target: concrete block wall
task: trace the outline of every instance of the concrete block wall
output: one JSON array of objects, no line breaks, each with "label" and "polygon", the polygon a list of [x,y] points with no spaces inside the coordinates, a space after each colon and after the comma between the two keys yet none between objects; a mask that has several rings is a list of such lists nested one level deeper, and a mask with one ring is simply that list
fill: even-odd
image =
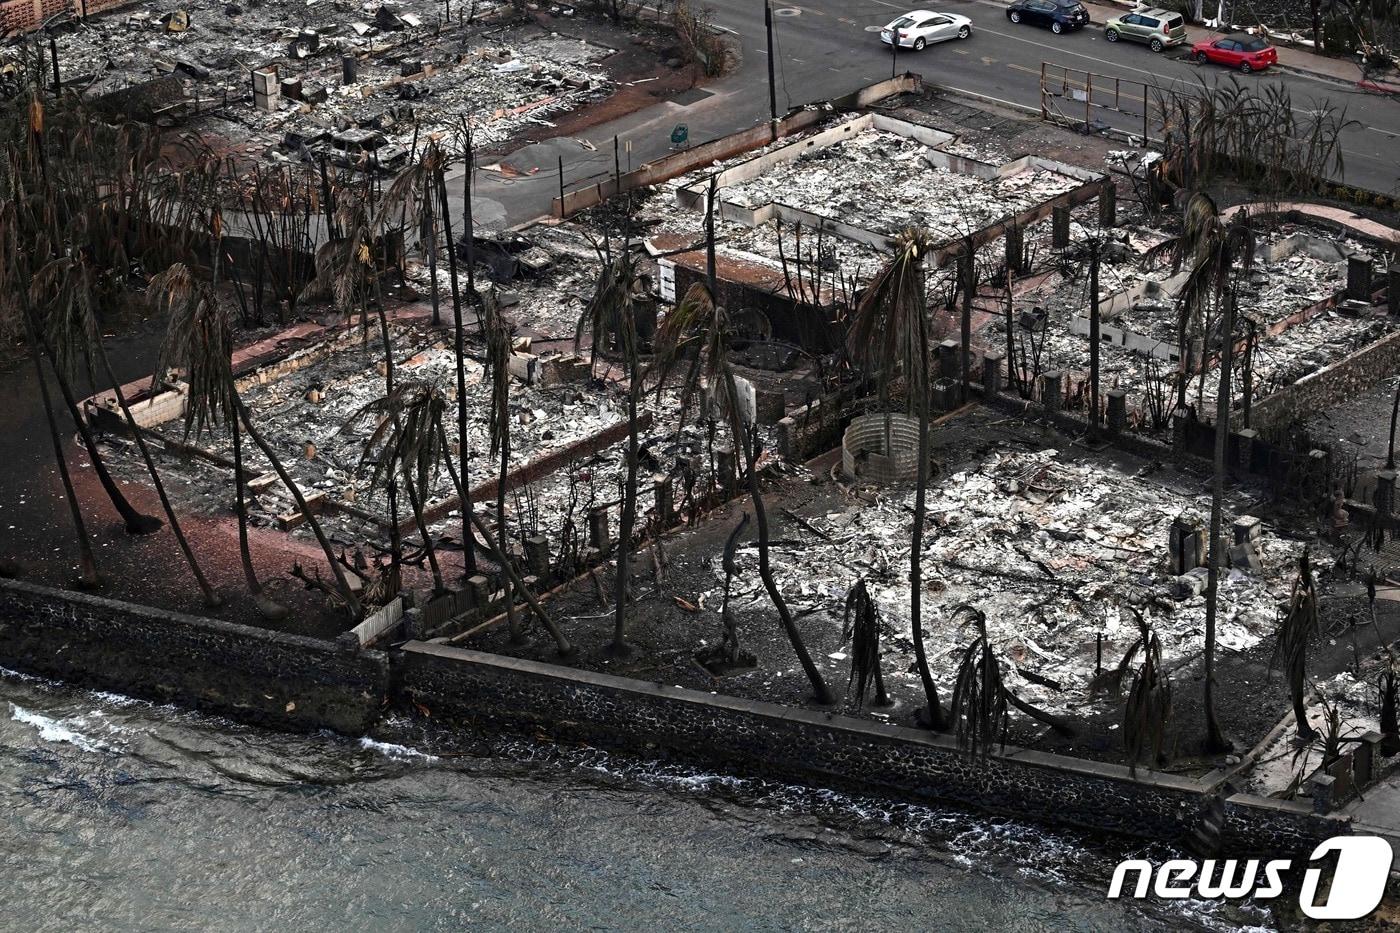
[{"label": "concrete block wall", "polygon": [[[913,729],[663,685],[422,642],[408,642],[394,663],[406,698],[429,706],[439,718],[492,722],[514,728],[551,731],[556,737],[655,754],[657,750],[823,785],[852,786],[916,798],[950,801],[1014,817],[1179,843],[1196,826],[1213,798],[1212,790],[1193,780],[1142,770],[1135,776],[1124,767],[1008,747],[982,761],[971,760],[950,737]],[[1229,799],[1226,835],[1231,845],[1247,850],[1268,846],[1275,853],[1307,852],[1318,840],[1347,831],[1348,823],[1237,794]]]},{"label": "concrete block wall", "polygon": [[330,642],[151,608],[86,594],[58,590],[21,581],[0,579],[0,664],[67,681],[90,684],[163,701],[171,701],[270,726],[301,731],[328,728],[348,734],[361,734],[377,718],[382,701],[389,694],[389,666],[382,652],[347,652]]}]

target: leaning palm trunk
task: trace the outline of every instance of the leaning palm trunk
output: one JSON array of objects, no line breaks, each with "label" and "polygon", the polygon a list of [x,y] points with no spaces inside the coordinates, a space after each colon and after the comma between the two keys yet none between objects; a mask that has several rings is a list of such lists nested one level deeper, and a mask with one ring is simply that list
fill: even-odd
[{"label": "leaning palm trunk", "polygon": [[[754,511],[757,534],[760,577],[801,666],[812,685],[817,702],[824,705],[834,705],[835,699],[812,659],[788,606],[777,585],[770,561],[770,531],[757,468],[758,451],[756,436],[741,425],[739,412],[735,409],[731,414],[732,429],[741,440],[747,466],[748,483]],[[734,374],[726,359],[721,365],[730,400],[738,399]]]},{"label": "leaning palm trunk", "polygon": [[[910,577],[910,622],[917,667],[927,701],[928,724],[932,729],[943,730],[946,726],[937,688],[928,663],[922,623],[922,544],[927,510],[926,495],[929,478],[929,441],[930,419],[927,386],[917,392],[916,403],[919,421],[918,459],[913,524],[911,534]],[[919,339],[923,354],[928,352],[924,316],[920,315],[918,321]]]},{"label": "leaning palm trunk", "polygon": [[1228,751],[1231,746],[1222,733],[1216,714],[1214,677],[1220,567],[1224,557],[1220,550],[1220,542],[1229,427],[1231,362],[1233,339],[1233,298],[1227,298],[1225,303],[1219,366],[1220,378],[1217,400],[1212,487],[1204,652],[1204,709],[1206,721],[1206,750],[1213,752]]},{"label": "leaning palm trunk", "polygon": [[127,533],[133,535],[143,535],[157,532],[162,524],[159,519],[140,512],[131,505],[112,478],[86,420],[78,409],[74,394],[68,380],[46,340],[46,348],[59,390],[100,482],[116,510],[123,520]]},{"label": "leaning palm trunk", "polygon": [[[440,199],[446,241],[453,312],[455,371],[457,393],[456,408],[458,435],[458,456],[459,470],[463,480],[459,494],[462,518],[462,537],[464,552],[464,574],[468,576],[476,572],[476,544],[472,530],[473,505],[471,501],[469,463],[470,452],[467,432],[466,393],[465,372],[463,366],[465,351],[463,317],[457,263],[444,175],[439,164],[435,177],[437,192]],[[471,265],[470,240],[472,232],[470,228],[465,232],[468,239],[468,295],[474,303],[476,296]],[[468,165],[468,201],[470,198],[470,159]]]},{"label": "leaning palm trunk", "polygon": [[339,596],[345,604],[349,615],[357,621],[362,615],[362,605],[351,587],[340,562],[315,515],[309,507],[299,487],[287,471],[278,456],[257,429],[246,406],[233,387],[232,394],[237,414],[251,439],[267,459],[292,497],[320,545],[335,578]]},{"label": "leaning palm trunk", "polygon": [[625,639],[625,614],[631,558],[631,541],[636,517],[638,473],[638,449],[637,412],[642,380],[638,368],[635,345],[627,350],[631,372],[628,396],[628,413],[629,423],[625,485],[618,541],[615,618],[613,640],[609,649],[618,657],[630,654],[630,648]]},{"label": "leaning palm trunk", "polygon": [[[185,559],[200,588],[206,606],[213,608],[222,605],[223,600],[213,589],[206,578],[190,546],[171,504],[140,426],[136,423],[104,347],[99,338],[95,343],[97,353],[116,398],[141,455],[170,526]],[[242,478],[236,477],[236,483],[240,483]]]},{"label": "leaning palm trunk", "polygon": [[234,459],[235,489],[235,505],[238,524],[240,559],[244,574],[246,585],[258,612],[265,619],[277,621],[286,617],[288,613],[286,607],[266,596],[252,564],[249,542],[242,450],[242,437],[237,416],[229,419]]},{"label": "leaning palm trunk", "polygon": [[39,341],[26,310],[21,310],[19,316],[22,320],[30,343],[30,353],[39,387],[55,458],[63,484],[78,542],[80,561],[80,583],[85,589],[97,589],[101,584],[101,580],[68,468],[61,438],[53,410],[52,401],[41,362]]},{"label": "leaning palm trunk", "polygon": [[[575,649],[522,580],[513,564],[505,559],[505,555],[498,550],[489,531],[474,512],[469,515],[469,521],[480,536],[489,556],[500,565],[517,592],[521,595],[555,641],[558,655],[569,656],[575,653]],[[445,459],[450,477],[460,496],[465,492],[465,486],[450,457]],[[447,448],[445,431],[439,421],[437,427],[443,447]]]}]

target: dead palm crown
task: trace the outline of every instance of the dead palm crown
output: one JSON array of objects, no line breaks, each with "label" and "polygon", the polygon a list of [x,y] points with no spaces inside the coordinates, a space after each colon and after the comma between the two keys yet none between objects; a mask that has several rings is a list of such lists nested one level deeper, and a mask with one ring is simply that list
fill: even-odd
[{"label": "dead palm crown", "polygon": [[929,409],[928,394],[930,374],[929,326],[924,260],[934,244],[930,232],[919,228],[909,228],[895,236],[893,257],[870,282],[852,316],[847,345],[851,357],[875,376],[881,397],[888,398],[890,385],[897,376],[903,377],[910,411],[919,419],[918,464],[910,562],[910,621],[916,664],[927,702],[927,723],[936,730],[946,728],[947,723],[927,659],[922,618],[922,563],[923,533],[926,516],[926,491],[929,478]]},{"label": "dead palm crown", "polygon": [[1138,622],[1139,638],[1135,644],[1143,647],[1143,661],[1134,673],[1124,711],[1123,738],[1131,769],[1135,773],[1136,765],[1146,757],[1150,764],[1162,762],[1167,731],[1172,715],[1171,683],[1169,673],[1163,668],[1159,638],[1138,610],[1128,607]]}]

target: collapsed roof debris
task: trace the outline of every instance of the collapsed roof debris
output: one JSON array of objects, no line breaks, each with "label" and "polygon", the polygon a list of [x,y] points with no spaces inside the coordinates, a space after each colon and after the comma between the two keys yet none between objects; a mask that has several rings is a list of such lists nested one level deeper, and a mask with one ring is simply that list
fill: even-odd
[{"label": "collapsed roof debris", "polygon": [[[954,673],[966,634],[946,629],[953,607],[970,603],[986,613],[991,640],[1011,665],[1010,683],[1032,702],[1051,710],[1082,709],[1106,698],[1093,692],[1098,634],[1102,634],[1104,667],[1114,665],[1139,634],[1125,605],[1138,608],[1162,638],[1164,657],[1172,668],[1200,653],[1206,605],[1198,587],[1178,585],[1168,563],[1171,524],[1182,517],[1199,528],[1209,511],[1209,500],[1192,480],[1175,485],[1170,474],[1128,473],[1112,463],[1072,459],[1053,449],[1026,451],[1017,444],[1001,447],[930,488],[925,557],[924,624],[934,676],[945,681]],[[773,557],[776,573],[795,609],[812,604],[829,612],[817,616],[840,626],[839,606],[856,579],[865,578],[893,637],[886,645],[888,671],[904,672],[912,668],[907,577],[913,490],[898,487],[859,494],[854,504],[838,494],[817,498],[801,512],[828,537],[804,536],[798,548],[776,548]],[[1274,631],[1277,602],[1286,597],[1301,544],[1266,534],[1256,541],[1263,572],[1234,568],[1222,576],[1219,641],[1227,649],[1244,651]],[[730,605],[763,612],[765,598],[748,553]],[[1251,506],[1238,498],[1227,505],[1227,521]],[[711,560],[716,585],[722,587],[724,573],[718,555]],[[718,605],[719,588],[705,593],[704,605]]]}]

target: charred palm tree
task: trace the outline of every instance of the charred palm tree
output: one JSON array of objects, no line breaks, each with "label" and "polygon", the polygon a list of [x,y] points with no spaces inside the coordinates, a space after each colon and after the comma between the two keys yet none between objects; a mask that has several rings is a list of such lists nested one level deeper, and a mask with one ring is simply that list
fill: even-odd
[{"label": "charred palm tree", "polygon": [[1309,551],[1305,548],[1299,559],[1299,569],[1291,593],[1288,609],[1280,624],[1271,668],[1281,662],[1288,683],[1299,739],[1306,741],[1316,737],[1316,732],[1307,719],[1305,703],[1307,656],[1310,639],[1319,631],[1318,603],[1315,580],[1310,566]]},{"label": "charred palm tree", "polygon": [[998,659],[987,633],[985,613],[966,604],[953,607],[951,613],[954,621],[973,622],[977,627],[977,634],[963,653],[952,697],[952,716],[960,746],[972,754],[986,755],[994,742],[1005,739],[1008,706],[1049,727],[1062,736],[1074,736],[1076,731],[1069,721],[1040,709],[1022,698],[1004,684]]},{"label": "charred palm tree", "polygon": [[24,336],[39,388],[55,459],[73,523],[79,551],[79,583],[83,588],[94,589],[102,585],[95,558],[69,470],[42,361],[42,342],[30,299],[31,280],[29,246],[19,241],[22,232],[15,220],[17,212],[13,202],[0,202],[0,310],[17,321]]},{"label": "charred palm tree", "polygon": [[[360,601],[349,584],[343,568],[300,489],[254,423],[237,390],[231,366],[232,337],[228,318],[208,283],[196,279],[187,266],[179,262],[151,279],[149,290],[152,299],[170,315],[155,371],[156,378],[173,367],[184,367],[190,389],[186,415],[186,434],[199,434],[222,423],[234,424],[235,419],[264,455],[290,494],[320,545],[334,575],[337,595],[351,617],[357,620],[361,614]],[[245,553],[245,569],[254,598],[261,598],[261,589],[251,571],[250,561]],[[242,478],[236,454],[235,485],[241,488]],[[240,544],[246,546],[241,533]]]},{"label": "charred palm tree", "polygon": [[1170,722],[1172,708],[1170,675],[1163,667],[1159,638],[1139,612],[1132,610],[1137,619],[1140,632],[1139,640],[1144,649],[1143,661],[1134,673],[1124,711],[1123,734],[1125,749],[1129,759],[1130,771],[1135,774],[1136,765],[1146,757],[1150,763],[1156,764],[1162,762],[1167,729]]},{"label": "charred palm tree", "polygon": [[601,268],[594,292],[576,325],[575,352],[581,351],[585,330],[592,334],[590,364],[595,371],[600,347],[615,343],[623,356],[628,378],[628,441],[626,453],[626,471],[616,561],[614,634],[608,649],[615,657],[627,657],[632,651],[625,638],[625,620],[631,557],[631,542],[637,509],[638,459],[638,408],[644,381],[637,338],[634,301],[637,279],[634,259],[627,241],[615,257],[606,239],[600,251]]},{"label": "charred palm tree", "polygon": [[1211,235],[1209,268],[1213,277],[1209,279],[1213,303],[1220,309],[1221,325],[1219,331],[1219,384],[1217,397],[1207,590],[1204,659],[1205,674],[1204,703],[1206,722],[1205,748],[1211,752],[1226,752],[1232,747],[1221,731],[1216,713],[1214,675],[1220,570],[1225,557],[1220,548],[1231,403],[1231,377],[1238,278],[1252,267],[1255,239],[1246,212],[1241,211],[1219,233]]},{"label": "charred palm tree", "polygon": [[902,373],[907,390],[908,404],[919,421],[918,461],[910,561],[910,623],[917,667],[927,702],[926,721],[929,726],[940,731],[948,726],[928,663],[922,620],[922,568],[923,534],[926,518],[926,492],[929,479],[929,418],[930,342],[924,258],[933,246],[932,238],[925,229],[909,228],[896,237],[893,257],[871,281],[854,312],[846,345],[853,358],[873,371],[881,385],[886,387],[897,371]]},{"label": "charred palm tree", "polygon": [[756,433],[745,426],[737,404],[738,394],[736,379],[729,357],[730,320],[725,309],[714,300],[713,217],[708,220],[711,256],[709,284],[696,283],[689,289],[681,302],[666,316],[655,339],[658,393],[668,377],[679,369],[686,354],[694,351],[693,365],[688,365],[680,389],[683,400],[698,397],[702,377],[709,387],[737,443],[742,446],[747,464],[746,474],[757,527],[760,576],[798,660],[811,684],[818,704],[831,705],[835,699],[809,654],[796,623],[777,585],[771,565],[769,527],[757,469],[758,445]]},{"label": "charred palm tree", "polygon": [[436,424],[448,402],[439,389],[430,383],[414,380],[398,382],[387,395],[368,404],[352,417],[350,425],[372,419],[375,425],[365,441],[359,467],[375,463],[370,478],[370,487],[383,489],[387,498],[400,478],[407,493],[417,529],[422,538],[436,593],[446,592],[436,550],[423,515],[422,505],[427,499],[441,463]]},{"label": "charred palm tree", "polygon": [[953,691],[951,712],[960,749],[972,756],[985,758],[999,741],[1004,746],[1009,720],[1009,691],[1004,687],[999,663],[987,636],[985,614],[969,605],[959,605],[952,609],[953,618],[963,617],[977,625],[977,634],[962,654]]},{"label": "charred palm tree", "polygon": [[[482,322],[486,338],[488,376],[491,380],[492,392],[489,417],[490,455],[499,455],[499,466],[496,510],[497,546],[502,562],[502,571],[511,562],[505,504],[511,440],[509,394],[509,362],[512,351],[513,328],[502,312],[495,290],[483,297]],[[506,608],[511,641],[518,644],[524,640],[516,615],[513,577],[506,575]]]},{"label": "charred palm tree", "polygon": [[1229,245],[1228,224],[1222,217],[1213,198],[1200,191],[1191,197],[1183,213],[1181,234],[1156,245],[1144,257],[1150,262],[1162,257],[1170,258],[1174,274],[1186,267],[1190,272],[1177,297],[1177,339],[1181,357],[1177,399],[1177,408],[1186,407],[1186,393],[1192,365],[1205,371],[1205,360],[1192,358],[1189,347],[1198,339],[1204,340],[1206,329],[1219,305],[1224,282],[1228,280],[1237,252]]},{"label": "charred palm tree", "polygon": [[875,689],[874,705],[884,707],[892,705],[885,686],[880,665],[880,621],[878,608],[870,595],[863,577],[849,590],[845,601],[841,644],[852,642],[850,684],[853,689],[858,708],[863,707],[871,686]]},{"label": "charred palm tree", "polygon": [[[94,355],[100,362],[140,453],[178,546],[200,589],[205,605],[211,608],[221,606],[223,601],[207,580],[180,525],[142,431],[132,414],[121,385],[112,368],[92,313],[89,274],[85,266],[69,258],[52,260],[36,275],[31,289],[32,297],[37,302],[41,293],[51,293],[53,300],[47,320],[47,343],[57,372],[65,359],[75,367],[79,358],[89,363]],[[85,428],[85,421],[70,403],[76,417]]]}]

